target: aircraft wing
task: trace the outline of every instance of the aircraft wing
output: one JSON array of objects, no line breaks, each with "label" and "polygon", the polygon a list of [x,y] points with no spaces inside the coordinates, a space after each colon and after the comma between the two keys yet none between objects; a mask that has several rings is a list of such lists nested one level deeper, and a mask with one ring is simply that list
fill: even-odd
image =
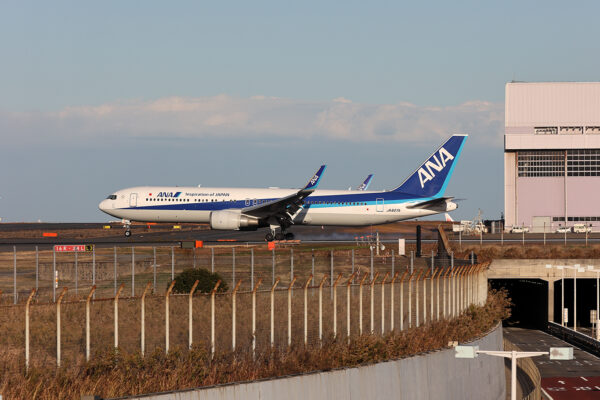
[{"label": "aircraft wing", "polygon": [[421,202],[411,205],[407,206],[407,208],[412,209],[434,209],[437,207],[444,206],[445,209],[446,204],[448,201],[453,199],[453,197],[441,197],[439,198],[438,198]]},{"label": "aircraft wing", "polygon": [[319,183],[326,166],[327,165],[322,165],[305,186],[296,193],[262,204],[244,208],[241,210],[243,214],[259,218],[278,217],[289,218],[290,220],[296,212],[302,208],[303,202],[304,199],[314,192]]},{"label": "aircraft wing", "polygon": [[373,174],[369,174],[363,183],[356,188],[356,190],[363,191],[367,190],[370,184],[373,177]]}]

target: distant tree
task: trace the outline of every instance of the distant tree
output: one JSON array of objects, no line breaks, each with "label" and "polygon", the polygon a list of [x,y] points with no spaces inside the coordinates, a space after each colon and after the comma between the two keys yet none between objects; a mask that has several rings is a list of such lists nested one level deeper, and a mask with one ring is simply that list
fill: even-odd
[{"label": "distant tree", "polygon": [[189,293],[196,280],[199,281],[196,291],[204,293],[210,293],[218,280],[222,280],[217,292],[226,292],[229,286],[225,283],[223,278],[217,273],[211,273],[210,271],[201,268],[197,269],[190,268],[183,271],[175,276],[175,284],[173,288],[173,293]]}]

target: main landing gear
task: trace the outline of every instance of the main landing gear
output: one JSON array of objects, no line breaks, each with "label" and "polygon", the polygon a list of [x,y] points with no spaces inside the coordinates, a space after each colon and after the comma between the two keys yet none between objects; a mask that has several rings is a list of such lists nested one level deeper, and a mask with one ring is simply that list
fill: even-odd
[{"label": "main landing gear", "polygon": [[286,232],[278,231],[274,233],[272,232],[267,233],[265,236],[266,241],[270,242],[274,240],[279,240],[277,241],[284,240],[293,240],[295,235],[291,232]]}]

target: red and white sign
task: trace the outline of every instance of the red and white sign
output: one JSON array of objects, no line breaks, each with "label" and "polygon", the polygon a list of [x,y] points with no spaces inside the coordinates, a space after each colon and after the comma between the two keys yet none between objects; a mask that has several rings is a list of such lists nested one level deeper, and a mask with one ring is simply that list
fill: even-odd
[{"label": "red and white sign", "polygon": [[86,250],[86,246],[84,245],[55,245],[54,247],[54,251],[57,252],[85,252]]}]

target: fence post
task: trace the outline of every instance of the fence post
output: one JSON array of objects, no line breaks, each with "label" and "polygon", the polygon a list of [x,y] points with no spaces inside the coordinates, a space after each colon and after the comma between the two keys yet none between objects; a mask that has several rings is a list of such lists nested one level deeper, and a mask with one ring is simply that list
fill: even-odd
[{"label": "fence post", "polygon": [[74,259],[75,278],[75,293],[77,297],[78,295],[78,254],[76,251],[74,254],[75,261]]},{"label": "fence post", "polygon": [[[95,260],[96,262],[95,246],[93,246],[92,251],[92,285],[95,285],[96,283],[96,265]],[[93,296],[94,300],[95,298],[95,292]]]},{"label": "fence post", "polygon": [[214,259],[214,249],[215,248],[211,247],[211,273],[214,273],[215,260]]},{"label": "fence post", "polygon": [[156,247],[153,247],[153,289],[153,293],[156,292],[156,278],[157,272],[156,253]]},{"label": "fence post", "polygon": [[294,257],[293,248],[290,248],[290,280],[292,280],[294,275]]},{"label": "fence post", "polygon": [[374,266],[373,246],[371,244],[370,249],[370,279],[373,280]]},{"label": "fence post", "polygon": [[381,284],[381,334],[383,335],[385,331],[385,286],[384,288],[385,282],[389,276],[390,275],[387,271],[383,278]]},{"label": "fence post", "polygon": [[404,280],[408,274],[408,270],[402,274],[400,281],[400,331],[402,331],[403,330],[404,312],[403,313],[404,298],[403,294],[404,290]]},{"label": "fence post", "polygon": [[395,252],[392,248],[391,253],[391,266],[392,272],[391,270],[391,275],[394,276],[395,272]]},{"label": "fence post", "polygon": [[328,275],[324,275],[319,285],[319,311],[318,315],[319,323],[319,340],[321,346],[322,344],[322,289],[325,282],[328,277]]},{"label": "fence post", "polygon": [[342,277],[342,273],[339,273],[334,283],[333,284],[333,333],[334,339],[337,338],[337,286],[339,282]]},{"label": "fence post", "polygon": [[57,336],[56,334],[57,342],[57,365],[60,369],[61,359],[61,302],[67,291],[67,287],[64,287],[56,303],[57,305],[56,319],[57,327]]},{"label": "fence post", "polygon": [[145,299],[147,292],[151,286],[152,284],[148,282],[143,292],[141,299],[141,336],[140,338],[141,354],[143,358],[145,354]]},{"label": "fence post", "polygon": [[308,309],[308,287],[313,278],[313,275],[311,274],[306,282],[304,286],[304,343],[305,347],[307,345],[308,333],[308,323],[307,319]]},{"label": "fence post", "polygon": [[334,265],[334,254],[333,250],[331,250],[330,257],[330,276],[332,280],[331,282],[330,289],[330,296],[333,297],[333,287]]},{"label": "fence post", "polygon": [[170,284],[165,294],[165,353],[167,353],[168,355],[170,344],[170,329],[169,319],[170,315],[169,308],[169,300],[175,281],[173,280]]},{"label": "fence post", "polygon": [[412,271],[408,279],[408,328],[412,328],[412,280],[414,276],[415,278],[415,273],[413,272]]},{"label": "fence post", "polygon": [[56,251],[54,247],[53,248],[53,269],[52,278],[53,298],[53,302],[56,302]]},{"label": "fence post", "polygon": [[250,249],[251,253],[251,286],[253,289],[254,285],[254,248],[252,248]]},{"label": "fence post", "polygon": [[291,331],[292,313],[291,304],[292,288],[297,278],[298,277],[293,277],[293,278],[290,283],[287,290],[288,294],[288,347],[291,346],[291,337],[292,333]]},{"label": "fence post", "polygon": [[395,282],[398,276],[399,276],[399,272],[396,272],[393,276],[392,281],[391,279],[391,284],[390,291],[391,289],[390,308],[390,331],[394,331],[395,327],[394,320],[394,296],[395,298],[394,292],[394,288]]},{"label": "fence post", "polygon": [[199,280],[196,280],[191,289],[189,294],[188,311],[188,349],[192,350],[193,338],[193,295],[199,283]]},{"label": "fence post", "polygon": [[424,270],[421,270],[419,274],[417,276],[415,282],[415,315],[416,321],[415,326],[418,327],[419,325],[419,283],[420,279],[424,272]]},{"label": "fence post", "polygon": [[36,291],[39,289],[39,250],[38,246],[35,246],[36,252],[36,287],[35,285]]},{"label": "fence post", "polygon": [[172,245],[171,247],[171,280],[174,280],[175,258],[174,252],[174,248]]},{"label": "fence post", "polygon": [[436,320],[439,320],[440,310],[440,292],[439,288],[440,288],[439,282],[441,276],[444,271],[443,267],[442,267],[437,271],[436,276],[436,300],[437,304],[436,309]]},{"label": "fence post", "polygon": [[235,287],[236,283],[235,278],[235,268],[236,258],[235,247],[232,247],[232,287]]},{"label": "fence post", "polygon": [[222,281],[218,280],[211,292],[211,358],[214,358],[215,348],[215,294],[221,282]]},{"label": "fence post", "polygon": [[116,295],[117,285],[117,250],[116,246],[114,246],[113,253],[114,272],[114,292]]},{"label": "fence post", "polygon": [[232,293],[232,351],[235,351],[236,345],[236,295],[242,281],[240,279],[235,286]]},{"label": "fence post", "polygon": [[379,272],[377,272],[374,277],[370,283],[370,334],[374,333],[374,286],[375,282],[379,275]]},{"label": "fence post", "polygon": [[29,329],[30,305],[32,299],[36,292],[35,287],[31,292],[27,300],[25,310],[25,360],[26,372],[29,368],[29,362],[30,358],[29,355],[30,333]]},{"label": "fence post", "polygon": [[427,293],[426,295],[427,289],[427,284],[426,280],[429,275],[430,270],[426,270],[423,276],[423,324],[426,324],[427,320],[427,301],[426,303],[427,297]]},{"label": "fence post", "polygon": [[93,295],[96,289],[96,285],[93,285],[87,297],[86,302],[86,361],[89,361],[90,357],[90,349],[91,345],[90,340],[90,303]]},{"label": "fence post", "polygon": [[114,347],[116,351],[118,348],[118,337],[119,339],[118,330],[118,302],[120,294],[124,287],[124,284],[121,284],[115,296],[114,301]]},{"label": "fence post", "polygon": [[351,257],[352,271],[351,269],[352,275],[354,275],[355,269],[355,251],[353,248],[351,251]]},{"label": "fence post", "polygon": [[[272,285],[275,285],[275,271],[276,263],[275,254],[275,250],[273,247],[272,252]],[[279,278],[278,279],[279,281]]]},{"label": "fence post", "polygon": [[314,277],[315,273],[315,260],[314,249],[311,249],[311,253],[312,267],[312,274]]},{"label": "fence post", "polygon": [[350,339],[351,331],[351,311],[350,313],[351,307],[351,285],[353,281],[355,276],[355,272],[353,272],[351,276],[349,278],[346,285],[346,289],[347,311],[347,336],[348,340]]},{"label": "fence post", "polygon": [[362,335],[363,329],[363,286],[364,282],[367,277],[366,273],[361,279],[359,283],[359,335]]},{"label": "fence post", "polygon": [[433,321],[434,311],[434,279],[435,275],[439,272],[438,270],[434,270],[431,275],[430,278],[430,321]]},{"label": "fence post", "polygon": [[136,247],[132,246],[131,251],[131,258],[132,256],[131,263],[131,297],[135,297],[135,248]]},{"label": "fence post", "polygon": [[13,296],[14,304],[17,304],[17,259],[16,246],[13,246]]},{"label": "fence post", "polygon": [[273,284],[270,293],[270,313],[271,311],[270,318],[270,342],[272,348],[274,345],[274,292],[276,287],[280,280],[278,277]]},{"label": "fence post", "polygon": [[256,293],[262,281],[262,278],[259,278],[256,284],[253,288],[252,293],[252,348],[253,360],[255,356],[256,344]]}]

